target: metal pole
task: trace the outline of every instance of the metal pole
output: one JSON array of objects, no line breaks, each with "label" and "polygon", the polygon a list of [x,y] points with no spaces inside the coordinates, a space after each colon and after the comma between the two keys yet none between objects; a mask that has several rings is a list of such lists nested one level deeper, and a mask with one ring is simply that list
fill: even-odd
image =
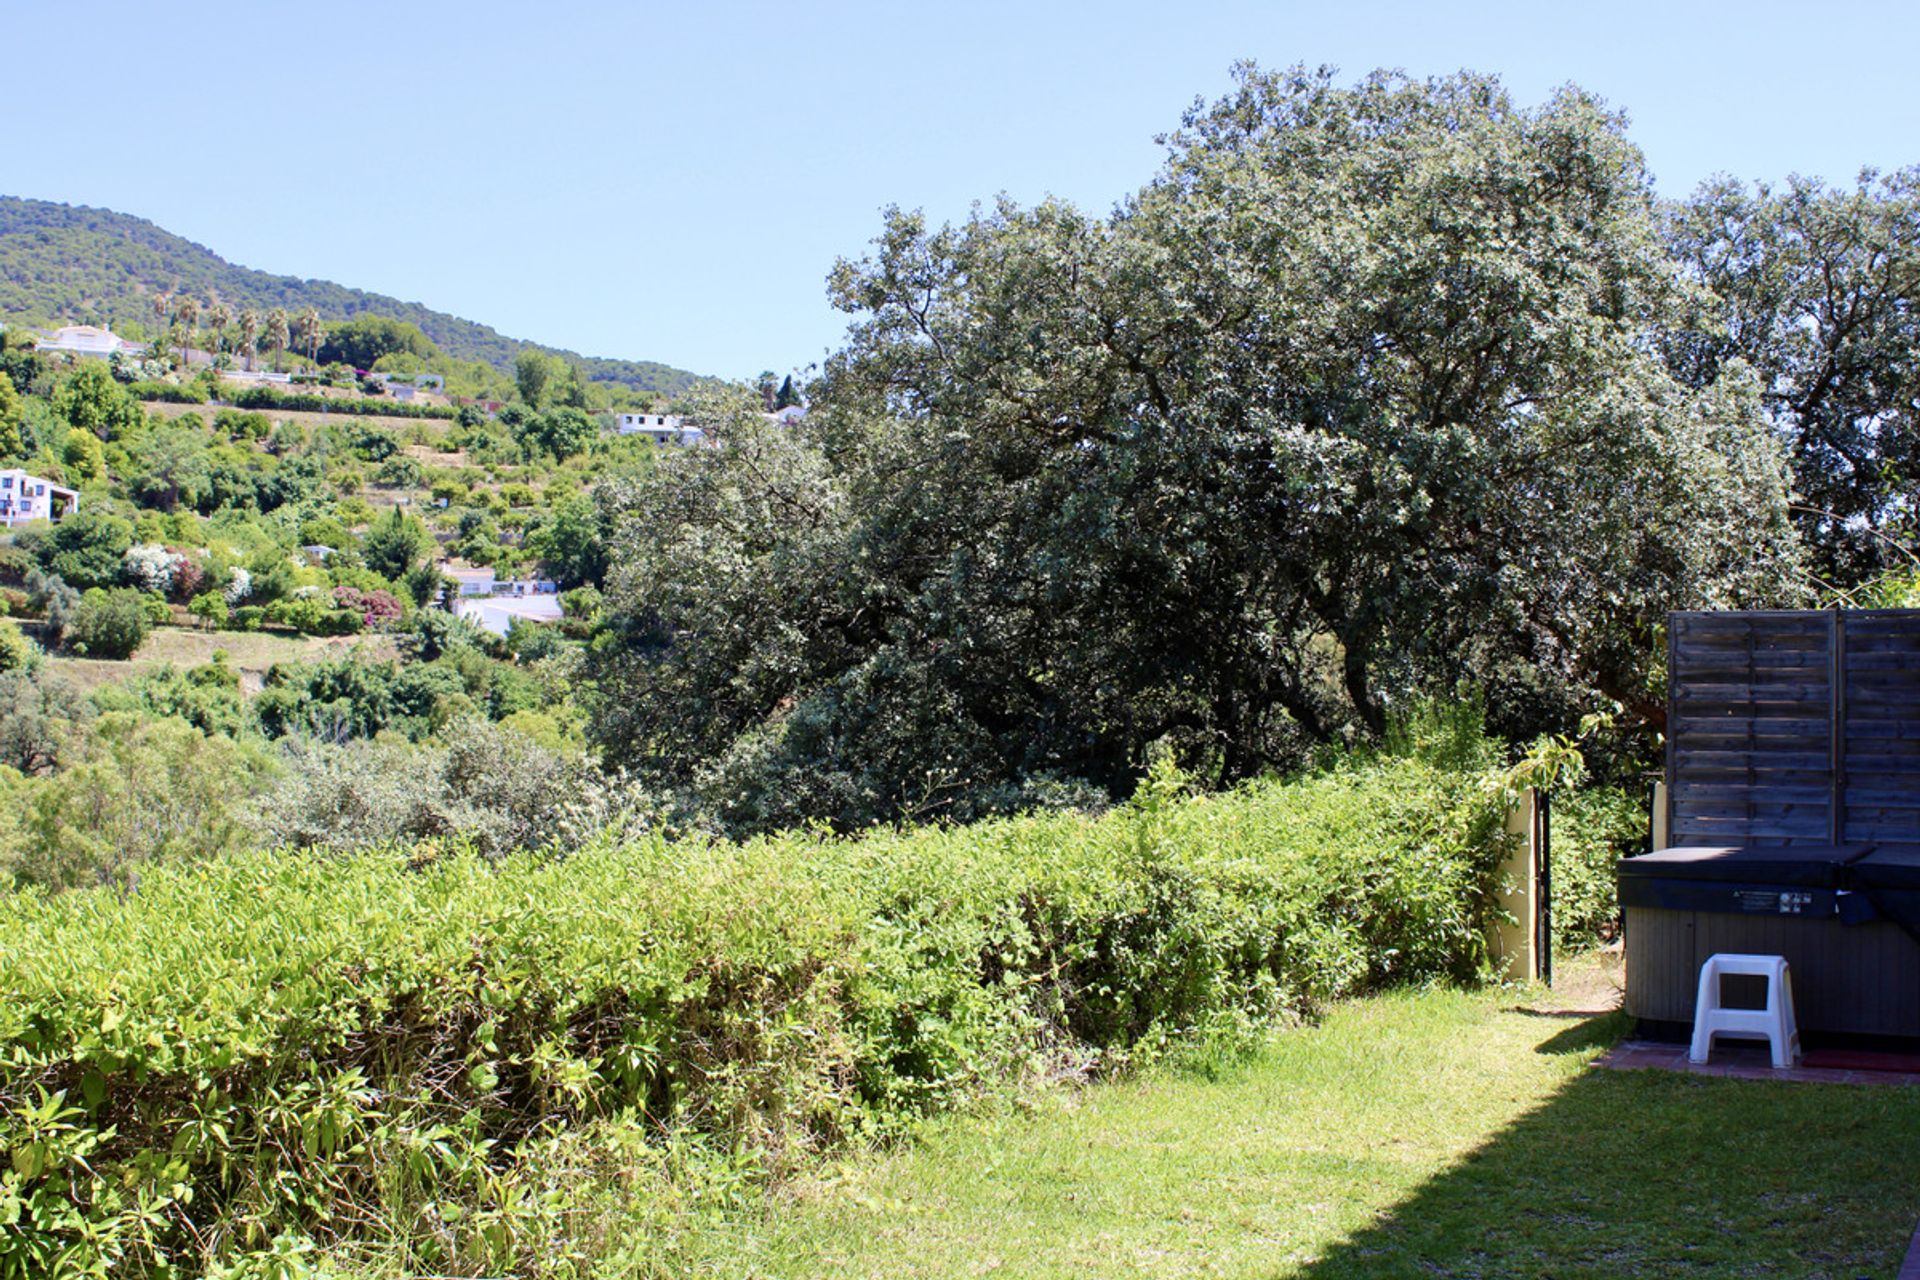
[{"label": "metal pole", "polygon": [[1537,900],[1536,950],[1541,979],[1548,986],[1552,986],[1552,893],[1550,791],[1542,788],[1537,790],[1535,842],[1537,854],[1536,892]]}]

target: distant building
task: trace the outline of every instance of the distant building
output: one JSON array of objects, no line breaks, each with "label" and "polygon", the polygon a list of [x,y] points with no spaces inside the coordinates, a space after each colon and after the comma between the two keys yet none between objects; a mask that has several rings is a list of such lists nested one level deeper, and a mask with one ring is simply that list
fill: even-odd
[{"label": "distant building", "polygon": [[39,352],[99,357],[104,358],[116,353],[135,354],[145,351],[143,346],[121,338],[109,329],[85,325],[61,327],[35,344],[35,350]]},{"label": "distant building", "polygon": [[775,426],[791,426],[795,425],[805,418],[808,411],[806,407],[799,405],[790,405],[765,415]]},{"label": "distant building", "polygon": [[657,445],[688,446],[700,443],[704,440],[704,432],[698,427],[686,425],[679,415],[622,412],[615,414],[616,430],[620,436],[645,435]]},{"label": "distant building", "polygon": [[15,468],[0,471],[0,522],[9,527],[35,520],[58,521],[78,508],[78,493],[73,490]]},{"label": "distant building", "polygon": [[490,597],[495,593],[496,573],[492,567],[446,567],[441,568],[442,575],[456,584],[456,594],[461,597]]},{"label": "distant building", "polygon": [[544,595],[557,595],[558,591],[557,583],[551,580],[535,579],[509,580],[496,582],[493,595],[500,597],[526,598]]},{"label": "distant building", "polygon": [[552,597],[558,594],[558,584],[552,580],[536,579],[497,580],[495,569],[485,566],[442,566],[442,575],[456,584],[456,595],[463,599],[529,599],[543,596]]},{"label": "distant building", "polygon": [[552,593],[520,597],[505,596],[480,599],[458,598],[453,605],[455,614],[496,635],[505,636],[515,619],[542,624],[559,621],[563,615],[558,597]]}]

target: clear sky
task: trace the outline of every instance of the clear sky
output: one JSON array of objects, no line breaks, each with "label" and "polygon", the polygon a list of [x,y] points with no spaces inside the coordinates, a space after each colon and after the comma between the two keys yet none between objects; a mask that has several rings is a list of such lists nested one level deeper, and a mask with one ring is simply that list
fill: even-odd
[{"label": "clear sky", "polygon": [[58,3],[0,0],[0,79],[10,111],[0,158],[0,193],[100,206],[146,217],[242,265],[385,292],[587,354],[652,359],[731,378],[803,367],[839,343],[845,320],[827,305],[823,280],[836,257],[862,255],[889,203],[951,221],[1002,191],[1025,203],[1050,193],[1102,211],[1152,176],[1162,154],[1153,141],[1196,99],[1224,93],[1231,63],[1335,65],[1347,82],[1378,66],[1429,76],[1466,68],[1498,74],[1529,105],[1572,81],[1626,110],[1661,192],[1679,196],[1716,171],[1776,181],[1793,172],[1848,183],[1860,167],[1920,164],[1920,4],[1607,2],[1569,4],[1024,2],[904,3],[383,3]]}]

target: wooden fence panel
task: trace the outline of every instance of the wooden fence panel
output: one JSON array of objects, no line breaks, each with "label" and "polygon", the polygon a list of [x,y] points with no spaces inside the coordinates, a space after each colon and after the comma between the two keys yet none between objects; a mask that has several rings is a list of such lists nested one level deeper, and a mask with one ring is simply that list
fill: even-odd
[{"label": "wooden fence panel", "polygon": [[1824,844],[1834,841],[1834,659],[1838,641],[1832,614],[1805,612],[1675,613],[1669,627],[1668,793],[1670,842],[1682,846]]},{"label": "wooden fence panel", "polygon": [[1670,844],[1679,845],[1869,844],[1920,849],[1920,610],[1680,613],[1671,615],[1669,637],[1668,795]]}]

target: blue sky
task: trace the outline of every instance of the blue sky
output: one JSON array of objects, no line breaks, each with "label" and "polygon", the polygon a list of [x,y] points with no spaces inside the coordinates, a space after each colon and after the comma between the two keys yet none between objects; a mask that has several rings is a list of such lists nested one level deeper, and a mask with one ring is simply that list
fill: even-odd
[{"label": "blue sky", "polygon": [[1378,66],[1438,75],[1465,67],[1499,74],[1525,104],[1573,81],[1625,110],[1662,193],[1680,195],[1716,171],[1775,181],[1795,172],[1849,183],[1859,167],[1920,164],[1920,96],[1912,91],[1920,4],[1610,4],[972,3],[446,4],[110,3],[75,6],[0,0],[10,130],[0,154],[0,193],[109,207],[146,217],[243,265],[387,292],[586,354],[656,359],[723,377],[803,367],[837,344],[846,322],[825,302],[824,279],[836,256],[860,256],[890,202],[952,220],[1001,191],[1027,203],[1050,193],[1102,211],[1152,176],[1162,153],[1153,142],[1195,98],[1223,93],[1232,61],[1336,66],[1349,81]]}]

